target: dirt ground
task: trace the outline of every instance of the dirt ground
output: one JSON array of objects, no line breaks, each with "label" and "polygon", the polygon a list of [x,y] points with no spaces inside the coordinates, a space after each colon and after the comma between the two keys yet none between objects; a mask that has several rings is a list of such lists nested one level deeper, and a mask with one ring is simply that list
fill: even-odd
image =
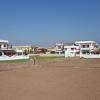
[{"label": "dirt ground", "polygon": [[[76,58],[70,59],[64,59],[60,58],[62,59],[53,59],[45,60],[38,63],[40,64],[33,65],[33,63],[31,61],[27,62],[12,64],[5,64],[0,63],[1,70],[0,73],[0,100],[100,100],[100,59],[80,59]],[[8,69],[4,71],[3,68],[3,66],[5,70],[6,68]],[[12,70],[7,70],[9,69],[14,69]],[[14,67],[15,69],[12,68]],[[19,68],[22,67],[24,68]]]}]

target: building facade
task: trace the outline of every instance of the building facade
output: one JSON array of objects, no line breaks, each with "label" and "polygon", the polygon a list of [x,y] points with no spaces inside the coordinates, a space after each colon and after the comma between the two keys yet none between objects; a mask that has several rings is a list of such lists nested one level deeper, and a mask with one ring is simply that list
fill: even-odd
[{"label": "building facade", "polygon": [[76,57],[74,56],[87,57],[85,56],[90,55],[97,54],[98,53],[97,44],[95,41],[76,41],[76,42],[70,45],[65,45],[64,48],[65,53],[65,57]]},{"label": "building facade", "polygon": [[6,49],[10,46],[7,44],[9,44],[8,40],[0,40],[0,49]]},{"label": "building facade", "polygon": [[9,45],[9,44],[8,40],[0,40],[0,61],[8,60],[12,60],[25,59],[29,59],[29,56],[23,55],[23,51],[15,48],[16,49],[12,48],[12,45]]},{"label": "building facade", "polygon": [[57,43],[52,47],[48,48],[48,51],[52,54],[63,54],[64,52],[64,44],[62,43]]},{"label": "building facade", "polygon": [[74,44],[66,45],[64,47],[65,57],[72,57],[79,56],[79,46],[78,46],[73,43]]},{"label": "building facade", "polygon": [[80,50],[80,57],[85,54],[90,54],[94,53],[97,49],[96,45],[97,47],[97,45],[95,41],[76,41],[75,44],[79,46]]}]

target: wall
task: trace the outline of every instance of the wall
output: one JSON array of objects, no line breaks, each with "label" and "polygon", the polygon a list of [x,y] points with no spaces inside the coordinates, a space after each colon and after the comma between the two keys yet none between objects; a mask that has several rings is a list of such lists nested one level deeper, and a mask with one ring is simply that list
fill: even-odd
[{"label": "wall", "polygon": [[81,55],[80,58],[100,58],[100,54],[88,54],[90,55],[84,54],[86,55]]},{"label": "wall", "polygon": [[25,59],[29,59],[29,56],[23,56],[25,55],[19,56],[10,56],[12,57],[7,56],[3,55],[5,56],[0,56],[0,61],[9,60],[14,60]]}]

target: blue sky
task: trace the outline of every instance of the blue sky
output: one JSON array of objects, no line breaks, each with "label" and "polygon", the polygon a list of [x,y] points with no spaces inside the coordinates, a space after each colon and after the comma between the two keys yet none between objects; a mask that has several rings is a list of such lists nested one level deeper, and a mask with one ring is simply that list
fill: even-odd
[{"label": "blue sky", "polygon": [[12,44],[16,44],[20,45],[25,44],[30,44],[43,46],[47,46],[51,44],[53,44],[57,42],[71,42],[77,40],[95,40],[98,42],[100,42],[100,0],[0,0],[0,39],[5,39],[9,40]]}]

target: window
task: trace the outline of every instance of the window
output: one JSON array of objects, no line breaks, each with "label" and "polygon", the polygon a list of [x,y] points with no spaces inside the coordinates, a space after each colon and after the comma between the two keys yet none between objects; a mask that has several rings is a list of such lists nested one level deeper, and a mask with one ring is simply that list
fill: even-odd
[{"label": "window", "polygon": [[61,49],[61,46],[58,46],[58,49]]},{"label": "window", "polygon": [[85,48],[85,45],[82,45],[82,48]]},{"label": "window", "polygon": [[6,47],[5,43],[4,46],[5,47]]},{"label": "window", "polygon": [[2,56],[2,52],[0,52],[0,56]]},{"label": "window", "polygon": [[55,54],[55,51],[52,51],[49,53],[54,54]]},{"label": "window", "polygon": [[84,54],[89,54],[91,52],[89,50],[85,50],[81,52]]},{"label": "window", "polygon": [[23,54],[20,52],[17,53],[18,56]]},{"label": "window", "polygon": [[64,49],[67,51],[67,48]]},{"label": "window", "polygon": [[76,54],[80,54],[80,52],[76,52]]},{"label": "window", "polygon": [[89,45],[87,45],[87,48],[89,48]]},{"label": "window", "polygon": [[71,50],[74,50],[74,48],[71,48]]}]

